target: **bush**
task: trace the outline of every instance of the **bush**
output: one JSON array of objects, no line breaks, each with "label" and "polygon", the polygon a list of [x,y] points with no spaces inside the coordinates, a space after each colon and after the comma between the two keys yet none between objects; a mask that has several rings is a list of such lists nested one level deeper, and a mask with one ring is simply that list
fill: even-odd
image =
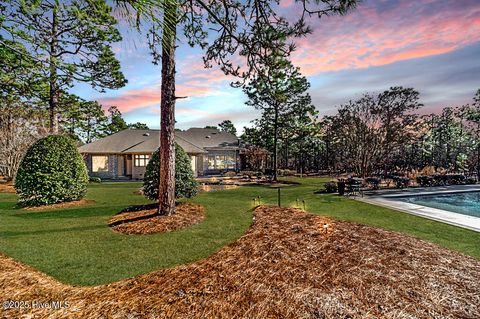
[{"label": "bush", "polygon": [[236,172],[232,171],[228,171],[223,174],[224,177],[228,177],[231,178],[236,176]]},{"label": "bush", "polygon": [[398,188],[405,188],[409,186],[410,180],[408,177],[398,176],[394,176],[393,179],[395,183],[397,189]]},{"label": "bush", "polygon": [[462,174],[449,174],[451,175],[446,175],[446,183],[450,185],[462,185],[466,183],[466,176]]},{"label": "bush", "polygon": [[467,183],[465,184],[476,184],[477,182],[477,178],[475,177],[468,177],[465,182]]},{"label": "bush", "polygon": [[[198,193],[198,185],[194,178],[194,174],[191,165],[190,159],[183,149],[177,144],[175,144],[175,188],[175,198],[190,198],[194,196]],[[147,165],[144,177],[143,190],[146,197],[152,200],[158,200],[160,167],[160,159],[159,148],[152,155],[151,159]]]},{"label": "bush", "polygon": [[19,196],[19,204],[26,206],[38,206],[78,200],[82,199],[85,195],[89,178],[88,177],[86,166],[73,140],[66,136],[60,135],[51,135],[36,141],[27,151],[20,165],[15,182],[15,187]]},{"label": "bush", "polygon": [[366,180],[367,183],[371,185],[372,189],[377,190],[379,189],[379,186],[381,182],[381,179],[377,177],[367,177]]},{"label": "bush", "polygon": [[425,176],[421,175],[423,176],[418,176],[416,179],[418,184],[423,187],[433,186],[433,177],[429,176]]},{"label": "bush", "polygon": [[285,169],[279,169],[277,172],[278,175],[281,176],[286,176],[284,177],[291,176],[295,176],[296,172],[297,173],[295,170]]},{"label": "bush", "polygon": [[100,177],[90,176],[89,178],[89,182],[94,183],[101,183],[102,181]]},{"label": "bush", "polygon": [[241,174],[246,177],[251,178],[256,177],[257,173],[256,171],[250,171],[244,170],[246,171],[242,171]]},{"label": "bush", "polygon": [[337,183],[333,181],[331,181],[324,184],[325,192],[328,193],[334,193],[338,191]]}]

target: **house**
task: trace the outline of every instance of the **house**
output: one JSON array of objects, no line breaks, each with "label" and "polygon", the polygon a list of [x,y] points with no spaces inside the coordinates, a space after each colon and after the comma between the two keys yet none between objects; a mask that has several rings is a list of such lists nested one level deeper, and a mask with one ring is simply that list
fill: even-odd
[{"label": "house", "polygon": [[[160,130],[139,130],[127,129],[85,145],[79,147],[80,153],[84,156],[90,176],[94,176],[106,179],[142,179],[151,155],[159,146]],[[226,171],[237,171],[243,168],[244,148],[240,140],[235,135],[215,129],[203,128],[191,128],[185,131],[175,131],[175,140],[185,151],[191,159],[192,168],[196,176],[202,176],[222,173]]]}]

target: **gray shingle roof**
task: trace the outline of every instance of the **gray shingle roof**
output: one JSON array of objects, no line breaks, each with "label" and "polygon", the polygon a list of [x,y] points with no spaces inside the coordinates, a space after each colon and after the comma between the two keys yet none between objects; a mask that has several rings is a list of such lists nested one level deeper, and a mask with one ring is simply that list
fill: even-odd
[{"label": "gray shingle roof", "polygon": [[[79,148],[80,153],[147,153],[151,153],[159,147],[159,130],[124,130],[80,147]],[[192,128],[186,131],[175,131],[175,140],[188,154],[196,154],[207,153],[206,150],[211,149],[238,149],[238,138],[232,134],[223,132],[213,129]]]},{"label": "gray shingle roof", "polygon": [[195,128],[191,128],[185,131],[178,132],[180,136],[197,146],[205,149],[218,148],[233,147],[238,148],[239,142],[238,137],[232,134],[226,132],[222,132],[216,129]]}]

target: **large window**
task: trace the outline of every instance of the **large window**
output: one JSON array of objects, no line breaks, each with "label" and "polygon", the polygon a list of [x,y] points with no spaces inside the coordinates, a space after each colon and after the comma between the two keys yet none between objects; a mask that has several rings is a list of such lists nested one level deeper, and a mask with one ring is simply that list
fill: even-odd
[{"label": "large window", "polygon": [[137,167],[143,167],[147,166],[148,163],[150,158],[150,155],[147,155],[144,154],[140,155],[134,155],[134,166]]},{"label": "large window", "polygon": [[211,170],[215,169],[215,156],[208,156],[208,169]]},{"label": "large window", "polygon": [[208,169],[211,170],[216,170],[235,169],[236,165],[235,156],[229,155],[216,155],[214,156],[208,156]]},{"label": "large window", "polygon": [[108,156],[92,156],[92,172],[108,172]]},{"label": "large window", "polygon": [[229,169],[235,169],[236,165],[236,161],[234,156],[230,155],[226,155],[223,164],[224,162],[224,166]]}]

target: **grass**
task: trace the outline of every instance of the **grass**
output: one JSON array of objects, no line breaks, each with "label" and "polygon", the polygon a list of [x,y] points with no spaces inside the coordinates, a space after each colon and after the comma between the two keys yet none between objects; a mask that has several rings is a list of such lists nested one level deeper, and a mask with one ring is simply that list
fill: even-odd
[{"label": "grass", "polygon": [[[243,234],[251,223],[252,198],[260,195],[262,204],[276,204],[277,189],[255,186],[200,194],[193,201],[204,206],[206,217],[204,221],[190,228],[175,232],[141,236],[128,236],[113,232],[106,225],[111,216],[127,206],[148,203],[146,199],[133,193],[140,184],[136,183],[105,183],[91,185],[86,198],[96,200],[95,205],[38,212],[27,211],[15,208],[16,198],[15,194],[0,194],[0,251],[63,282],[76,285],[96,285],[115,281],[156,270],[195,261],[207,257],[225,245],[235,240]],[[282,188],[282,205],[295,207],[297,198],[305,201],[307,210],[313,213],[401,232],[421,238],[480,259],[480,233],[475,232],[411,215],[332,195],[314,195],[313,191],[318,190],[325,179],[300,179],[301,185]]]}]

